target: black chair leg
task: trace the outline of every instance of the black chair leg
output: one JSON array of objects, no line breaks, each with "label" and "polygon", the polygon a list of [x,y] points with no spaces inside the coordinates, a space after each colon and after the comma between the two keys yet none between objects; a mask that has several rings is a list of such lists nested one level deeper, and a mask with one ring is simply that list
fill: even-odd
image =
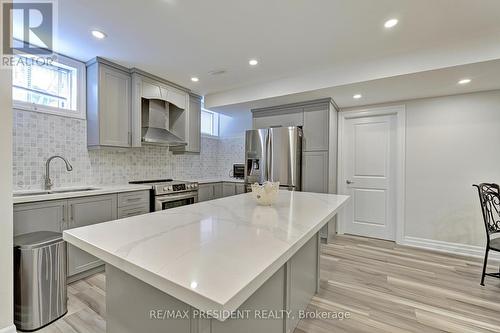
[{"label": "black chair leg", "polygon": [[486,271],[487,264],[488,258],[488,256],[489,248],[486,248],[484,262],[482,276],[481,281],[481,285],[484,286],[484,282]]}]

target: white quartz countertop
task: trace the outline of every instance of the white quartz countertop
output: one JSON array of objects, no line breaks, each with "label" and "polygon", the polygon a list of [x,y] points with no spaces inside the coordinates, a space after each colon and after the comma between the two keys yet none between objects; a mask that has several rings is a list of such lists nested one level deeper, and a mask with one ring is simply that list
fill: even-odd
[{"label": "white quartz countertop", "polygon": [[277,202],[271,207],[257,206],[250,193],[238,195],[104,223],[64,231],[63,236],[66,241],[166,293],[202,311],[234,311],[326,224],[348,200],[349,196],[301,192],[280,191]]},{"label": "white quartz countertop", "polygon": [[[16,204],[51,200],[66,199],[70,198],[91,196],[108,194],[147,190],[151,189],[151,186],[137,185],[130,185],[116,185],[108,186],[102,185],[59,188],[54,189],[54,191],[66,191],[68,192],[59,193],[55,192],[46,194],[34,194],[37,192],[43,192],[43,190],[17,191],[13,193],[13,203]],[[81,191],[86,188],[92,188],[90,190]]]}]

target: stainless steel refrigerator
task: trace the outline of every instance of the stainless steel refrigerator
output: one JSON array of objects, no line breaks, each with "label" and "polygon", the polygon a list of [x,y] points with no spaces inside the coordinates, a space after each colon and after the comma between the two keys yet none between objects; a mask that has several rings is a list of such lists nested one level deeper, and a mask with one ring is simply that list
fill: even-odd
[{"label": "stainless steel refrigerator", "polygon": [[302,142],[303,133],[301,127],[278,127],[274,128],[251,130],[246,131],[245,154],[245,183],[249,186],[250,184],[257,183],[261,184],[266,181],[280,182],[280,187],[300,191],[301,189],[301,164]]}]

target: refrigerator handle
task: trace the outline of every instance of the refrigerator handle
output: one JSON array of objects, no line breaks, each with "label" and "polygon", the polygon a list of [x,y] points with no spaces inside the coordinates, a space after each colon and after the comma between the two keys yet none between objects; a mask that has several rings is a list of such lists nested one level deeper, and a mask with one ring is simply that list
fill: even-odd
[{"label": "refrigerator handle", "polygon": [[273,155],[272,148],[273,150],[272,139],[272,132],[270,129],[268,136],[267,149],[267,157],[266,155],[267,161],[266,165],[267,171],[267,180],[269,181],[273,181],[272,178],[272,159]]}]

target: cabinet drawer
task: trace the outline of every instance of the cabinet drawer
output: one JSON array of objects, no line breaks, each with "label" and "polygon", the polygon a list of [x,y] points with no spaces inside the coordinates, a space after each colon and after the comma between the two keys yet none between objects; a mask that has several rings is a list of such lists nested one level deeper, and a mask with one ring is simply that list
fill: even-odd
[{"label": "cabinet drawer", "polygon": [[124,207],[119,207],[118,210],[118,219],[120,219],[138,215],[146,214],[150,212],[150,209],[149,204],[138,204],[140,205],[136,205]]},{"label": "cabinet drawer", "polygon": [[118,207],[126,207],[132,205],[138,205],[143,204],[148,206],[149,208],[149,191],[136,191],[138,192],[119,193],[118,196]]}]

